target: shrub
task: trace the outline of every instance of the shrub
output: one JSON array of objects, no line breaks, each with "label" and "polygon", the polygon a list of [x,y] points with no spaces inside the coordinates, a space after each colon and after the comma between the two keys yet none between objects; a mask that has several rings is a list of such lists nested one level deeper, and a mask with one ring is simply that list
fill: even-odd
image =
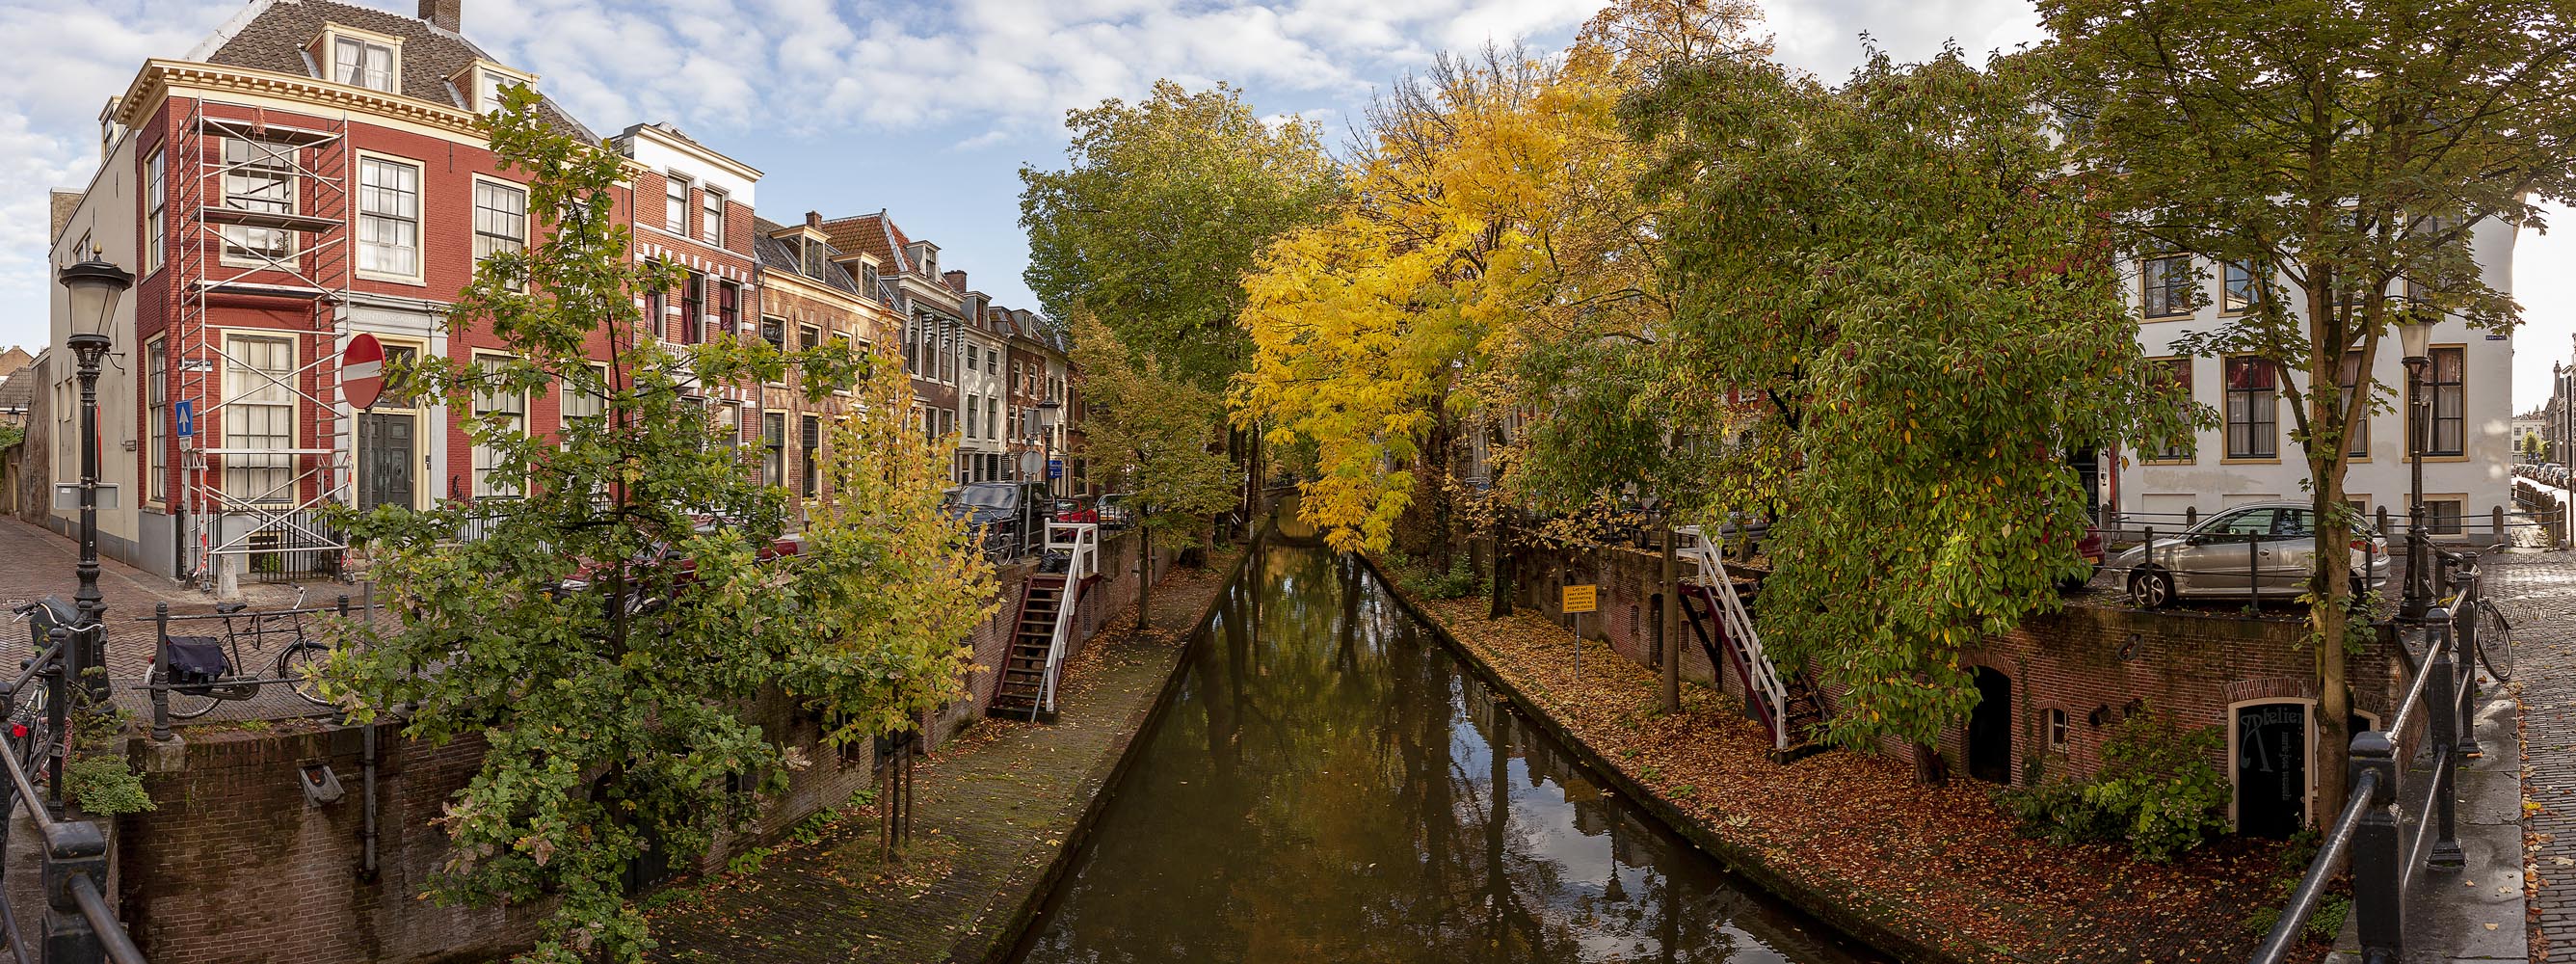
[{"label": "shrub", "polygon": [[63,772],[66,793],[84,813],[93,817],[110,817],[121,814],[156,809],[139,776],[133,773],[122,755],[101,754],[75,754],[66,761]]},{"label": "shrub", "polygon": [[1462,553],[1455,556],[1446,574],[1407,564],[1398,580],[1405,590],[1418,597],[1426,599],[1454,599],[1474,596],[1484,591],[1486,583],[1476,575],[1466,555]]},{"label": "shrub", "polygon": [[2126,843],[2139,858],[2165,862],[2225,829],[2223,810],[2229,795],[2227,780],[2210,759],[2219,754],[2225,736],[2217,726],[2174,732],[2146,712],[2126,718],[2103,748],[2104,766],[2091,780],[2050,780],[2029,788],[2009,788],[1998,792],[1998,804],[2023,823],[2025,831],[2061,843],[2116,841]]}]

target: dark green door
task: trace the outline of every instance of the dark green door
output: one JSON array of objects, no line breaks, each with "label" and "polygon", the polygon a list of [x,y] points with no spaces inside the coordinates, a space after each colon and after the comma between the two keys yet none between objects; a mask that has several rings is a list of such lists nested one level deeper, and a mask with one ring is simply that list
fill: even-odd
[{"label": "dark green door", "polygon": [[369,413],[361,416],[358,475],[358,507],[363,510],[386,504],[408,507],[415,505],[417,469],[416,416],[408,413],[392,414]]}]

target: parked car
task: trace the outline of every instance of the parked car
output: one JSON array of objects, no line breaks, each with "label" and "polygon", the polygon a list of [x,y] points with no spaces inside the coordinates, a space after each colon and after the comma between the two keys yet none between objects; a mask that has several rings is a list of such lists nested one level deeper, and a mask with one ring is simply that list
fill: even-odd
[{"label": "parked car", "polygon": [[1097,524],[1101,521],[1100,512],[1089,497],[1077,497],[1073,498],[1060,498],[1053,501],[1052,521],[1063,523],[1084,523]]},{"label": "parked car", "polygon": [[[2110,560],[2107,566],[2122,573],[2131,603],[2141,608],[2158,608],[2180,598],[2287,598],[2305,593],[2315,551],[2315,511],[2305,502],[2276,501],[2248,504],[2216,513],[2184,532],[2133,547]],[[2387,541],[2366,521],[2359,524],[2349,544],[2349,572],[2357,590],[2377,587],[2387,580],[2390,564]]]},{"label": "parked car", "polygon": [[987,553],[1004,559],[1017,558],[1044,543],[1043,512],[1053,504],[1047,497],[1045,484],[1038,482],[986,482],[966,485],[953,490],[946,503],[952,513],[971,530],[984,530]]}]

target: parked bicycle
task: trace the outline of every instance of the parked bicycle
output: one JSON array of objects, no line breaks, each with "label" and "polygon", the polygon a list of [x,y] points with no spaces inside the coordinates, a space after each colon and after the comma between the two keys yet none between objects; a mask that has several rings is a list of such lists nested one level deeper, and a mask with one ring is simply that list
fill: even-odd
[{"label": "parked bicycle", "polygon": [[[48,762],[59,749],[51,721],[47,688],[32,681],[16,689],[10,702],[5,728],[6,750],[17,757],[25,771],[41,780],[49,771]],[[27,624],[31,649],[19,664],[22,673],[52,644],[51,633],[56,628],[76,628],[78,611],[54,596],[38,601],[15,600],[9,604],[13,624]]]},{"label": "parked bicycle", "polygon": [[[164,687],[169,717],[182,720],[202,717],[222,701],[254,699],[270,683],[281,683],[310,704],[326,707],[334,705],[319,691],[316,674],[332,653],[329,644],[308,637],[304,616],[322,611],[304,608],[304,590],[298,586],[295,605],[282,611],[254,612],[241,603],[220,604],[212,614],[185,616],[155,616],[163,639],[146,671],[146,685]],[[172,622],[221,621],[221,634],[172,634]],[[255,659],[268,664],[272,671],[267,677],[245,672]],[[283,647],[271,662],[265,658],[273,637],[283,639]],[[158,654],[167,654],[166,665]]]},{"label": "parked bicycle", "polygon": [[2499,608],[2486,597],[2475,556],[2443,552],[2443,558],[2462,567],[2453,575],[2452,585],[2463,588],[2442,602],[2452,610],[2455,631],[2463,621],[2472,621],[2477,660],[2497,682],[2509,681],[2515,668],[2512,628]]}]

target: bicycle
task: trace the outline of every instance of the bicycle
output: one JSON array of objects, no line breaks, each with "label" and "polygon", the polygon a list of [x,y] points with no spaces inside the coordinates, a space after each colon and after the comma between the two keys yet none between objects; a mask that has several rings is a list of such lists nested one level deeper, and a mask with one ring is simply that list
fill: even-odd
[{"label": "bicycle", "polygon": [[[183,720],[200,718],[222,701],[254,699],[269,682],[283,682],[299,697],[318,707],[335,706],[319,690],[315,674],[329,659],[331,646],[307,637],[303,620],[305,589],[298,586],[294,606],[279,612],[252,612],[243,603],[220,604],[214,612],[224,626],[222,635],[168,635],[164,644],[171,665],[163,666],[157,658],[146,669],[146,685],[164,687],[170,717]],[[254,652],[265,651],[267,637],[280,634],[289,640],[273,662],[274,673],[267,679],[239,675],[239,668],[248,664],[241,656],[245,638]]]},{"label": "bicycle", "polygon": [[[41,677],[31,676],[28,683],[11,695],[5,729],[7,751],[16,757],[31,778],[42,782],[48,776],[48,762],[59,750],[49,712],[49,688],[36,684]],[[17,600],[9,603],[13,624],[28,624],[34,654],[41,655],[51,644],[51,630],[77,621],[77,611],[53,597],[40,601]],[[22,670],[35,661],[32,656],[22,662]]]},{"label": "bicycle", "polygon": [[2465,561],[2462,570],[2455,576],[2456,584],[2472,587],[2445,600],[2446,605],[2459,606],[2462,596],[2469,596],[2467,607],[2454,611],[2453,622],[2456,631],[2466,619],[2473,632],[2477,660],[2498,683],[2510,681],[2515,665],[2512,630],[2508,620],[2497,606],[2485,597],[2480,581],[2480,573],[2474,561]]}]

